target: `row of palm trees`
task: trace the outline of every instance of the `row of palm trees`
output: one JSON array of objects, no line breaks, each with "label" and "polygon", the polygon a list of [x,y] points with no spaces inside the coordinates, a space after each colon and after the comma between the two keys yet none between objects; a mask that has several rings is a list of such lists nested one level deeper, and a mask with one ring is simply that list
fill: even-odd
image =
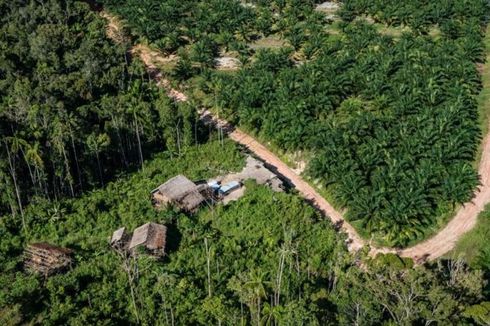
[{"label": "row of palm trees", "polygon": [[[475,98],[482,86],[475,63],[483,60],[483,44],[479,24],[482,17],[460,12],[454,9],[455,13],[444,19],[460,18],[457,36],[443,34],[438,40],[415,31],[405,33],[395,38],[377,33],[375,26],[361,22],[344,24],[342,41],[335,37],[327,38],[312,59],[297,67],[287,60],[288,53],[280,52],[262,54],[253,65],[233,77],[225,76],[226,83],[218,96],[222,109],[249,129],[274,142],[276,146],[289,151],[304,149],[312,151],[315,155],[309,166],[309,173],[313,178],[322,180],[339,206],[347,208],[347,218],[392,245],[404,245],[421,237],[458,203],[463,203],[471,199],[473,191],[479,183],[478,176],[472,165],[481,136],[478,124],[478,112]],[[426,13],[421,6],[417,11]]]}]

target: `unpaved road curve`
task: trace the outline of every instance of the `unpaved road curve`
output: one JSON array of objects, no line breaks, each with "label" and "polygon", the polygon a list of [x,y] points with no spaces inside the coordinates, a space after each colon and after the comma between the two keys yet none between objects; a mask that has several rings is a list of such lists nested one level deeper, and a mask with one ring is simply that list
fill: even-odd
[{"label": "unpaved road curve", "polygon": [[[426,260],[433,260],[451,251],[460,237],[475,226],[478,215],[490,201],[490,135],[487,134],[484,140],[482,157],[479,168],[479,173],[481,177],[481,184],[472,201],[463,205],[458,211],[455,216],[445,227],[432,237],[414,246],[403,249],[380,247],[371,247],[370,252],[373,256],[379,253],[396,253],[403,257],[411,258],[418,262],[422,262]],[[203,120],[221,127],[231,139],[245,147],[273,168],[293,185],[304,198],[310,202],[320,211],[331,220],[333,224],[339,226],[348,236],[348,248],[352,251],[356,251],[368,244],[333,206],[329,203],[309,184],[283,162],[273,153],[251,136],[239,129],[232,126],[228,123],[213,116],[208,110],[200,114]],[[159,52],[155,51],[144,45],[135,45],[131,51],[132,55],[139,55],[142,60],[151,72],[158,85],[167,89],[169,96],[178,101],[187,101],[186,95],[170,87],[169,83],[160,72],[156,71],[158,63],[170,60]],[[108,36],[115,35],[114,29],[118,30],[117,24],[118,20],[106,12],[102,12],[102,16],[110,21]],[[490,68],[486,64],[485,69]]]},{"label": "unpaved road curve", "polygon": [[334,225],[338,225],[347,234],[349,239],[348,244],[349,249],[353,251],[357,251],[365,245],[364,241],[350,224],[345,221],[341,213],[336,210],[309,184],[300,176],[293,171],[290,167],[281,160],[273,153],[251,136],[239,129],[234,127],[227,122],[215,117],[208,111],[201,112],[201,119],[206,123],[212,123],[218,127],[222,128],[227,134],[229,138],[242,145],[270,166],[278,174],[296,188],[301,195],[314,206],[325,215],[329,217]]},{"label": "unpaved road curve", "polygon": [[459,238],[474,227],[476,225],[478,216],[490,201],[490,135],[487,134],[483,143],[483,152],[479,167],[479,172],[481,180],[481,184],[472,201],[463,205],[457,212],[453,218],[445,227],[432,237],[414,246],[399,251],[398,254],[404,257],[418,258],[426,256],[427,260],[433,260],[451,251],[455,246]]}]

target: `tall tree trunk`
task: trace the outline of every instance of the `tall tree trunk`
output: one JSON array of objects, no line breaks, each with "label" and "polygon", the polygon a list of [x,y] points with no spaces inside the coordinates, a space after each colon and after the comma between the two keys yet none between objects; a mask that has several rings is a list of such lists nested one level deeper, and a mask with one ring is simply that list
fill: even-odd
[{"label": "tall tree trunk", "polygon": [[257,325],[260,326],[260,315],[261,299],[259,294],[257,301]]},{"label": "tall tree trunk", "polygon": [[284,266],[285,258],[285,254],[284,250],[281,250],[281,253],[279,267],[277,279],[276,290],[277,291],[275,297],[275,305],[278,306],[280,302],[280,297],[281,287],[282,277]]},{"label": "tall tree trunk", "polygon": [[129,164],[126,156],[124,145],[121,135],[120,131],[119,124],[115,119],[113,115],[112,118],[112,123],[115,129],[116,129],[116,133],[118,140],[122,158],[124,166],[127,168]]},{"label": "tall tree trunk", "polygon": [[207,269],[208,287],[208,297],[211,297],[212,295],[211,287],[210,268],[210,251],[208,245],[207,238],[204,238],[205,247],[206,251],[207,261]]},{"label": "tall tree trunk", "polygon": [[68,124],[70,132],[71,144],[75,160],[75,164],[76,166],[79,183],[80,188],[83,189],[82,177],[78,159],[78,157],[75,144],[74,139],[73,133],[70,125]]},{"label": "tall tree trunk", "polygon": [[140,163],[141,168],[144,169],[143,162],[143,157],[141,141],[140,137],[138,121],[137,120],[136,113],[134,113],[134,120],[136,132],[138,146],[138,150]]},{"label": "tall tree trunk", "polygon": [[27,233],[27,231],[25,219],[20,192],[19,187],[17,183],[16,173],[15,172],[15,168],[11,154],[7,144],[6,141],[4,142],[7,152],[8,160],[11,174],[14,184],[17,199],[21,215],[22,223],[22,227],[24,232]]},{"label": "tall tree trunk", "polygon": [[38,191],[37,187],[35,174],[33,172],[30,164],[29,163],[23,150],[21,149],[22,154],[28,168],[29,173],[34,190],[35,194],[38,195]]},{"label": "tall tree trunk", "polygon": [[64,162],[68,180],[71,195],[74,199],[75,195],[73,185],[73,180],[71,174],[71,170],[68,159],[66,153],[64,145],[62,147],[62,153],[64,158]]},{"label": "tall tree trunk", "polygon": [[3,177],[3,180],[2,180],[6,186],[4,189],[5,193],[7,194],[9,207],[12,215],[15,219],[16,215],[16,212],[15,207],[12,202],[12,201],[15,202],[15,199],[12,199],[11,194],[8,188],[7,187],[9,182],[8,181],[8,176],[2,173]]},{"label": "tall tree trunk", "polygon": [[175,127],[176,131],[176,135],[177,143],[178,153],[180,157],[181,154],[181,148],[180,131],[179,127],[180,121],[180,119],[178,119]]},{"label": "tall tree trunk", "polygon": [[102,186],[103,188],[104,184],[103,178],[101,165],[99,157],[99,154],[97,150],[95,153],[96,154],[96,158],[98,169],[100,180]]}]

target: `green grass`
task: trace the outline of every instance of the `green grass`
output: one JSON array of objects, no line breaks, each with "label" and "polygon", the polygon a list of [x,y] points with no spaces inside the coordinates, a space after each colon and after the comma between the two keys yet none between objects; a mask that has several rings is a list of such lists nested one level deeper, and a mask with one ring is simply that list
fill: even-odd
[{"label": "green grass", "polygon": [[384,24],[375,23],[374,25],[376,29],[380,34],[390,36],[394,38],[399,38],[404,33],[409,33],[411,32],[411,28],[406,26],[388,26]]},{"label": "green grass", "polygon": [[272,35],[267,37],[259,39],[250,44],[249,45],[250,48],[254,50],[265,49],[279,49],[288,46],[288,42],[280,38],[280,36],[276,35]]},{"label": "green grass", "polygon": [[[403,33],[411,33],[412,29],[407,26],[389,26],[385,24],[379,23],[374,22],[369,16],[362,16],[356,20],[372,25],[380,34],[393,37],[395,39],[399,39]],[[343,33],[341,27],[343,21],[337,20],[326,26],[326,30],[333,35],[340,35]],[[436,26],[432,26],[428,31],[428,35],[432,37],[435,40],[439,39],[442,33],[440,29]]]},{"label": "green grass", "polygon": [[489,247],[490,233],[490,205],[487,205],[484,211],[479,214],[477,224],[475,228],[460,238],[455,249],[445,256],[449,258],[463,258],[471,265],[477,264],[480,253],[487,247]]}]

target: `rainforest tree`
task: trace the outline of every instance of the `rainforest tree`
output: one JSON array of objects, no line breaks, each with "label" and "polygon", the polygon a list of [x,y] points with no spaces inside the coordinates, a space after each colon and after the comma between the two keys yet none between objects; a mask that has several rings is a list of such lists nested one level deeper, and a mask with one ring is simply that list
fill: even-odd
[{"label": "rainforest tree", "polygon": [[53,199],[80,194],[82,190],[103,184],[119,170],[134,167],[142,167],[147,154],[157,149],[163,149],[167,145],[180,152],[194,140],[196,118],[190,107],[178,106],[152,84],[141,62],[132,60],[127,53],[129,44],[115,44],[105,36],[105,21],[89,9],[86,3],[75,1],[52,1],[42,3],[31,1],[1,1],[2,14],[0,21],[0,170],[2,194],[0,201],[0,211],[22,216],[24,204],[34,195]]}]

